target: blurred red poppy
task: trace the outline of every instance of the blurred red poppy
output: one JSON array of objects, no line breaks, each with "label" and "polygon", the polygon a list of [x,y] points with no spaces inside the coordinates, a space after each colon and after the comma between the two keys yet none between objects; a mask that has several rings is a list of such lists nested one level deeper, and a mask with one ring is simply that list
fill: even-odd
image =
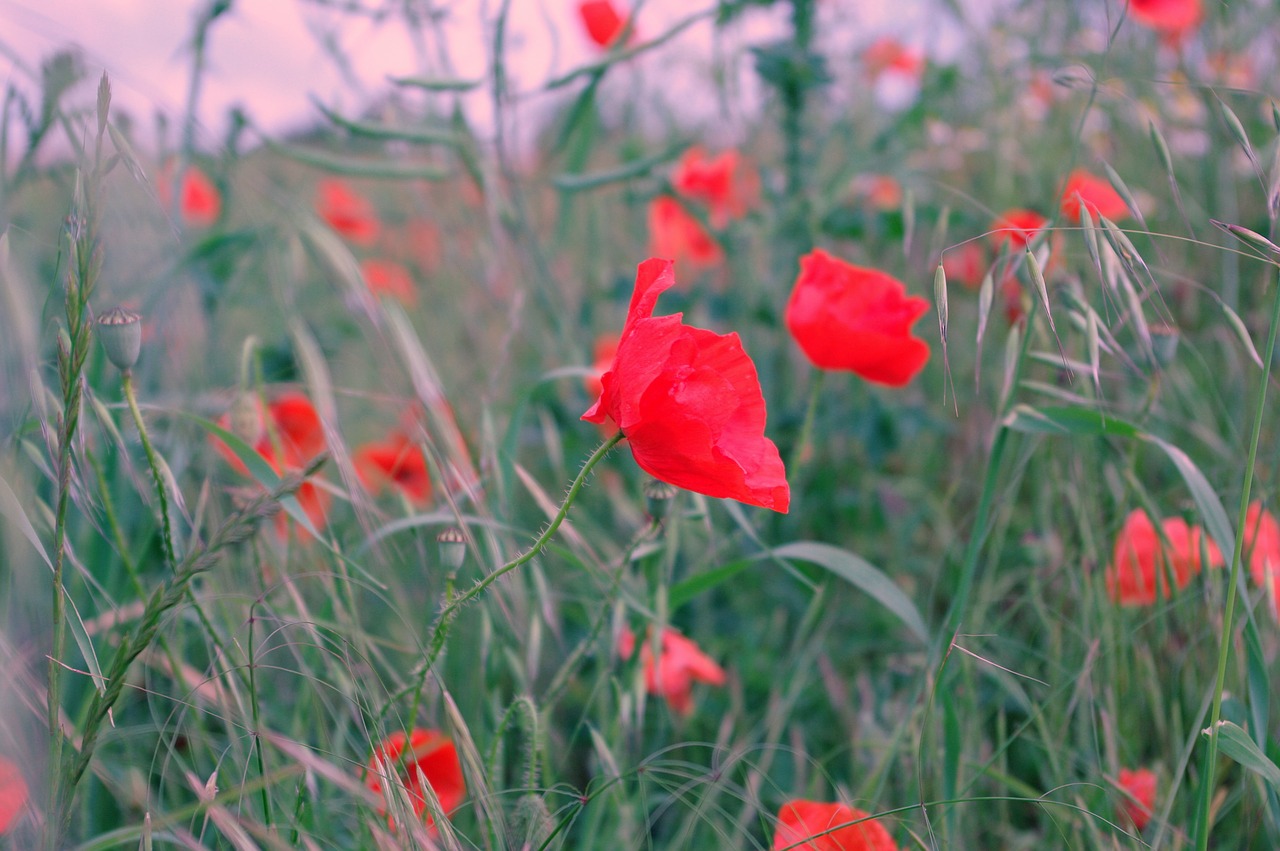
[{"label": "blurred red poppy", "polygon": [[417,294],[412,277],[407,269],[400,264],[390,260],[369,258],[361,261],[360,265],[361,273],[371,293],[375,295],[387,295],[408,306],[413,306],[417,301]]},{"label": "blurred red poppy", "polygon": [[942,254],[941,262],[948,282],[955,281],[968,289],[978,290],[988,269],[987,255],[981,243],[975,240],[970,240],[950,248]]},{"label": "blurred red poppy", "polygon": [[861,174],[850,180],[850,190],[853,196],[874,210],[883,211],[893,211],[902,208],[904,196],[902,185],[895,177],[883,174]]},{"label": "blurred red poppy", "polygon": [[[301,393],[286,393],[271,402],[265,412],[256,398],[242,397],[235,410],[219,418],[219,425],[234,431],[253,447],[278,473],[299,469],[324,450],[327,445],[321,420],[309,400]],[[306,481],[294,495],[316,529],[323,528],[331,501],[331,494]],[[210,437],[212,444],[236,472],[249,476],[248,469],[223,441]],[[277,528],[283,536],[286,529],[286,515],[282,513],[277,516]]]},{"label": "blurred red poppy", "polygon": [[709,158],[701,147],[693,146],[685,152],[672,175],[672,184],[681,195],[707,204],[712,224],[719,229],[725,226],[732,220],[744,216],[755,202],[758,191],[756,175],[746,167],[737,151],[728,150]]},{"label": "blurred red poppy", "polygon": [[601,378],[610,368],[615,358],[621,337],[618,333],[601,334],[596,340],[593,355],[592,373],[585,377],[584,384],[588,397],[598,398],[603,390]]},{"label": "blurred red poppy", "polygon": [[[722,667],[700,650],[697,644],[669,626],[662,633],[660,655],[656,664],[653,656],[652,641],[647,637],[640,650],[640,661],[644,672],[646,689],[651,694],[662,695],[675,713],[688,716],[693,710],[692,688],[695,681],[722,687],[727,677]],[[625,627],[618,640],[618,653],[624,659],[629,658],[634,650],[635,636]]]},{"label": "blurred red poppy", "polygon": [[627,26],[627,19],[615,7],[611,0],[584,0],[578,4],[579,15],[589,38],[601,48],[610,48],[621,37]]},{"label": "blurred red poppy", "polygon": [[366,444],[356,452],[352,462],[364,486],[377,493],[388,484],[398,488],[412,503],[421,504],[428,502],[431,496],[431,484],[426,458],[421,448],[402,433],[396,431],[385,441]]},{"label": "blurred red poppy", "polygon": [[[1112,560],[1104,574],[1109,596],[1114,601],[1125,606],[1153,605],[1158,597],[1169,598],[1174,590],[1184,588],[1202,568],[1201,553],[1202,545],[1208,560],[1208,568],[1223,566],[1223,557],[1217,546],[1198,526],[1192,527],[1180,518],[1168,518],[1161,523],[1162,533],[1167,542],[1166,546],[1146,513],[1139,508],[1128,515],[1115,543]],[[1175,587],[1168,586],[1171,576]]]},{"label": "blurred red poppy", "polygon": [[[186,224],[197,227],[206,227],[216,222],[221,212],[222,203],[220,194],[217,188],[204,172],[194,165],[188,164],[183,174],[179,211]],[[174,163],[170,162],[166,165],[157,178],[156,188],[158,198],[163,208],[168,211],[172,203],[172,190]]]},{"label": "blurred red poppy", "polygon": [[926,63],[920,51],[910,48],[891,36],[881,36],[862,52],[862,62],[868,78],[874,80],[887,72],[917,78],[922,75]]},{"label": "blurred red poppy", "polygon": [[786,309],[786,325],[805,355],[818,368],[851,371],[869,381],[897,387],[906,385],[923,367],[929,356],[929,346],[921,339],[911,336],[911,327],[929,308],[924,298],[907,296],[904,284],[883,272],[850,264],[818,249],[801,259],[801,269]]},{"label": "blurred red poppy", "polygon": [[1243,552],[1248,561],[1253,581],[1268,592],[1274,612],[1280,618],[1280,521],[1270,512],[1265,510],[1259,501],[1253,501],[1248,508],[1243,536]]},{"label": "blurred red poppy", "polygon": [[1005,212],[990,225],[991,232],[988,237],[993,248],[998,251],[1007,242],[1013,250],[1023,250],[1047,224],[1047,219],[1035,211],[1027,209],[1012,209]]},{"label": "blurred red poppy", "polygon": [[[439,731],[419,728],[413,730],[408,737],[401,731],[393,733],[376,749],[365,770],[364,779],[367,788],[376,793],[383,793],[383,787],[377,764],[381,761],[391,773],[399,772],[399,779],[409,794],[416,817],[422,818],[426,811],[426,793],[423,787],[423,778],[439,801],[441,810],[447,815],[456,809],[466,797],[465,781],[455,745]],[[427,815],[426,824],[434,830],[433,820]],[[379,806],[379,814],[386,814],[386,805]]]},{"label": "blurred red poppy", "polygon": [[681,314],[652,317],[658,296],[676,283],[671,261],[654,258],[640,263],[629,312],[612,365],[601,377],[602,395],[581,419],[601,424],[611,419],[625,434],[637,464],[649,474],[670,484],[713,497],[733,499],[785,513],[789,505],[789,487],[777,448],[764,434],[766,409],[756,370],[736,334],[723,335],[683,324]]},{"label": "blurred red poppy", "polygon": [[1120,811],[1124,819],[1128,820],[1139,833],[1145,829],[1153,814],[1157,792],[1157,777],[1151,770],[1144,768],[1134,770],[1124,769],[1119,770],[1118,780],[1120,788],[1125,794],[1120,803]]},{"label": "blurred red poppy", "polygon": [[1097,177],[1082,169],[1075,169],[1068,178],[1064,191],[1061,206],[1062,213],[1070,221],[1075,222],[1081,219],[1081,201],[1090,212],[1096,223],[1100,217],[1117,220],[1127,217],[1129,213],[1128,205],[1107,179]]},{"label": "blurred red poppy", "polygon": [[776,851],[787,848],[791,851],[897,851],[898,847],[888,830],[864,811],[837,803],[825,803],[803,800],[793,800],[783,805],[778,814],[778,825],[772,848]]},{"label": "blurred red poppy", "polygon": [[1165,38],[1176,39],[1198,28],[1203,18],[1202,0],[1129,0],[1128,7],[1129,13],[1136,22],[1156,30]]},{"label": "blurred red poppy", "polygon": [[17,765],[5,758],[0,756],[0,837],[9,832],[16,826],[26,806],[29,795],[29,788]]},{"label": "blurred red poppy", "polygon": [[356,192],[346,183],[337,179],[331,178],[320,181],[317,187],[317,212],[336,232],[357,245],[367,246],[376,241],[380,231],[380,224],[373,206],[366,198]]},{"label": "blurred red poppy", "polygon": [[651,200],[648,212],[651,250],[655,256],[667,258],[677,262],[687,261],[690,266],[703,267],[719,264],[724,257],[719,245],[696,218],[684,209],[680,202],[673,197],[660,195]]}]

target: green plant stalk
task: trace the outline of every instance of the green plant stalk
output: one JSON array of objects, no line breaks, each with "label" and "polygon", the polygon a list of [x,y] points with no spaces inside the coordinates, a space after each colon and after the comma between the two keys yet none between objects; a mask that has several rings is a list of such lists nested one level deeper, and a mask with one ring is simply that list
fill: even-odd
[{"label": "green plant stalk", "polygon": [[1208,728],[1209,736],[1204,766],[1196,833],[1198,851],[1207,851],[1211,829],[1210,821],[1215,763],[1217,754],[1222,701],[1229,655],[1238,583],[1240,579],[1245,531],[1253,477],[1277,337],[1277,329],[1280,324],[1280,273],[1276,277],[1276,290],[1273,301],[1269,333],[1247,459],[1236,527],[1237,533],[1232,559],[1225,610],[1222,627],[1214,693]]},{"label": "green plant stalk", "polygon": [[260,520],[276,512],[280,498],[293,493],[327,458],[322,455],[317,457],[302,473],[285,477],[274,490],[257,498],[228,518],[214,533],[205,546],[195,548],[176,566],[172,576],[151,593],[135,631],[123,639],[104,676],[105,686],[103,692],[94,692],[89,705],[80,749],[58,773],[59,794],[55,801],[57,808],[47,813],[46,845],[53,850],[64,847],[62,839],[70,822],[70,807],[74,791],[91,762],[99,736],[127,682],[127,672],[133,661],[155,641],[163,615],[178,605],[188,595],[191,581],[214,565],[221,550],[247,540],[252,535]]},{"label": "green plant stalk", "polygon": [[[781,243],[785,248],[779,259],[778,271],[786,275],[795,269],[799,257],[811,247],[809,228],[810,207],[806,176],[807,157],[804,142],[804,118],[810,80],[788,79],[780,89],[782,105],[781,131],[784,145],[783,160],[786,199],[782,221]],[[807,57],[812,43],[815,0],[792,0],[792,44],[796,57]]]},{"label": "green plant stalk", "polygon": [[479,581],[467,591],[457,596],[452,588],[445,605],[436,617],[426,655],[413,674],[414,684],[406,687],[391,697],[382,713],[384,715],[394,703],[412,691],[420,691],[425,679],[443,648],[450,625],[458,610],[478,597],[499,579],[537,556],[545,547],[563,522],[592,470],[625,436],[619,431],[600,445],[586,461],[571,485],[562,504],[550,523],[526,552],[498,568]]},{"label": "green plant stalk", "polygon": [[816,369],[816,375],[811,384],[810,392],[800,433],[786,469],[790,477],[794,481],[811,441],[818,403],[825,380],[826,370]]},{"label": "green plant stalk", "polygon": [[178,561],[173,542],[171,516],[166,486],[160,472],[159,460],[149,437],[134,391],[131,369],[122,372],[122,388],[140,438],[148,463],[159,503],[162,526],[162,541],[167,562],[171,568],[176,568]]},{"label": "green plant stalk", "polygon": [[[254,629],[256,618],[253,608],[257,605],[251,608],[248,624],[248,667],[249,691],[253,724],[253,744],[259,776],[266,778],[265,760],[259,731],[261,730],[260,711],[256,679],[256,664],[254,638]],[[268,785],[264,784],[260,791],[265,823],[269,828],[273,822]]]}]

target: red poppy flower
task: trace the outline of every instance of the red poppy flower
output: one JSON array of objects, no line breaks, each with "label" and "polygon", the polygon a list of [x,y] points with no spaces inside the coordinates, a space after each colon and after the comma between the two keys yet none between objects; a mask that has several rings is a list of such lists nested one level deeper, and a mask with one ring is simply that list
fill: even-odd
[{"label": "red poppy flower", "polygon": [[653,255],[672,259],[677,262],[687,261],[691,266],[702,267],[717,265],[723,260],[723,254],[721,248],[699,221],[684,209],[679,201],[669,196],[657,196],[651,201],[648,212],[651,248]]},{"label": "red poppy flower", "polygon": [[778,825],[773,844],[774,851],[785,849],[792,851],[898,851],[898,847],[891,835],[877,820],[869,819],[867,812],[842,804],[795,800],[783,805],[778,814]]},{"label": "red poppy flower", "polygon": [[[722,687],[727,677],[723,668],[701,651],[697,644],[672,628],[666,628],[662,633],[660,655],[655,665],[651,643],[647,638],[640,650],[640,661],[644,672],[646,689],[651,694],[663,696],[674,711],[681,715],[689,715],[693,708],[692,689],[694,681]],[[635,638],[629,629],[624,629],[618,641],[618,653],[624,659],[629,658],[634,650]]]},{"label": "red poppy flower", "polygon": [[971,240],[946,250],[942,255],[941,262],[948,282],[955,281],[968,289],[975,290],[979,289],[988,268],[987,256],[980,242]]},{"label": "red poppy flower", "polygon": [[1100,216],[1113,220],[1121,219],[1129,215],[1128,207],[1123,199],[1107,180],[1095,176],[1082,169],[1076,169],[1069,177],[1065,186],[1061,206],[1062,213],[1070,221],[1077,221],[1081,218],[1080,209],[1082,200],[1096,222]]},{"label": "red poppy flower", "polygon": [[717,227],[724,227],[730,220],[744,216],[754,201],[758,190],[755,175],[744,166],[737,151],[727,150],[710,159],[702,148],[693,146],[686,151],[672,175],[672,182],[677,191],[686,197],[708,204],[712,223]]},{"label": "red poppy flower", "polygon": [[[426,794],[422,784],[423,777],[439,801],[441,810],[447,815],[457,808],[466,797],[466,787],[461,765],[454,744],[437,730],[414,729],[408,738],[404,732],[393,733],[375,751],[365,771],[365,784],[373,792],[382,794],[383,788],[377,764],[380,760],[391,772],[399,772],[399,779],[409,793],[416,816],[421,819],[426,811]],[[386,805],[379,807],[379,814],[386,814]],[[427,816],[427,825],[434,828],[433,820]],[[409,753],[405,753],[406,737],[409,745]]]},{"label": "red poppy flower", "polygon": [[613,363],[602,377],[602,395],[581,419],[600,424],[611,419],[625,434],[637,464],[648,473],[670,484],[713,497],[733,499],[785,513],[789,505],[789,487],[777,448],[764,434],[766,409],[756,370],[736,334],[723,335],[683,324],[682,314],[652,317],[658,296],[676,283],[671,261],[654,258],[640,263],[629,312]]},{"label": "red poppy flower", "polygon": [[363,196],[354,191],[343,181],[331,178],[320,181],[317,187],[317,212],[336,232],[357,245],[368,246],[376,240],[381,229],[373,205]]},{"label": "red poppy flower", "polygon": [[[179,209],[184,222],[191,226],[206,227],[216,222],[221,212],[221,197],[215,185],[198,167],[189,164],[184,171]],[[172,202],[172,188],[174,164],[170,161],[158,176],[156,187],[159,200],[164,209],[168,210]]]},{"label": "red poppy flower", "polygon": [[923,56],[919,51],[910,48],[891,36],[884,36],[877,39],[863,51],[862,61],[868,77],[874,81],[886,72],[917,78],[923,73],[925,62]]},{"label": "red poppy flower", "polygon": [[1129,13],[1136,22],[1156,30],[1164,37],[1175,40],[1197,28],[1201,22],[1203,15],[1201,0],[1129,0],[1128,8]]},{"label": "red poppy flower", "polygon": [[612,47],[621,36],[627,27],[627,19],[618,11],[610,0],[584,0],[578,4],[579,15],[589,37],[598,46],[606,49]]},{"label": "red poppy flower", "polygon": [[1159,597],[1169,598],[1173,590],[1167,584],[1171,574],[1175,589],[1183,589],[1202,568],[1201,557],[1202,542],[1208,558],[1208,567],[1222,567],[1223,557],[1215,543],[1198,527],[1191,527],[1181,518],[1166,519],[1161,523],[1163,535],[1169,544],[1164,544],[1147,514],[1139,508],[1129,514],[1116,540],[1112,561],[1106,568],[1105,579],[1109,595],[1113,601],[1125,606],[1153,605]]},{"label": "red poppy flower", "polygon": [[593,372],[584,378],[584,386],[589,397],[598,398],[603,390],[601,378],[611,367],[617,352],[621,336],[616,333],[601,334],[596,340],[594,348]]},{"label": "red poppy flower", "polygon": [[409,306],[416,304],[417,295],[412,276],[404,266],[393,261],[381,259],[365,259],[360,262],[361,273],[371,293],[375,295],[385,294]]},{"label": "red poppy flower", "polygon": [[1027,209],[1012,209],[1005,212],[991,224],[989,238],[993,249],[999,251],[1007,242],[1012,250],[1023,250],[1047,224],[1047,219],[1035,211]]},{"label": "red poppy flower", "polygon": [[1157,777],[1151,770],[1144,768],[1133,770],[1121,769],[1118,778],[1120,788],[1125,794],[1120,803],[1120,813],[1140,832],[1145,829],[1153,814],[1157,790]]},{"label": "red poppy flower", "polygon": [[402,433],[396,432],[386,441],[367,444],[357,451],[353,460],[358,475],[368,489],[377,492],[389,483],[402,492],[413,503],[420,504],[428,502],[431,496],[431,484],[426,458],[421,448]]},{"label": "red poppy flower", "polygon": [[1276,614],[1280,618],[1280,521],[1270,512],[1265,510],[1260,502],[1254,500],[1248,508],[1243,536],[1243,551],[1249,562],[1252,577],[1255,583],[1269,592]]},{"label": "red poppy flower", "polygon": [[0,756],[0,837],[15,828],[26,806],[29,795],[29,788],[16,764]]},{"label": "red poppy flower", "polygon": [[818,368],[851,371],[869,381],[900,387],[908,383],[923,367],[929,356],[929,346],[921,339],[911,336],[911,327],[929,308],[924,298],[907,296],[904,284],[883,272],[849,264],[818,249],[801,259],[801,269],[786,309],[786,321],[789,331],[807,357]]},{"label": "red poppy flower", "polygon": [[[255,449],[277,472],[299,469],[324,450],[327,444],[319,416],[307,398],[300,393],[286,393],[270,403],[266,411],[256,399],[248,399],[248,404],[237,403],[236,410],[221,417],[218,425],[233,430]],[[324,525],[331,501],[331,494],[306,481],[295,494],[299,504],[317,529]],[[214,447],[238,473],[249,476],[249,471],[236,455],[219,439],[211,438]],[[286,516],[282,513],[277,516],[277,527],[283,536],[286,527]]]}]

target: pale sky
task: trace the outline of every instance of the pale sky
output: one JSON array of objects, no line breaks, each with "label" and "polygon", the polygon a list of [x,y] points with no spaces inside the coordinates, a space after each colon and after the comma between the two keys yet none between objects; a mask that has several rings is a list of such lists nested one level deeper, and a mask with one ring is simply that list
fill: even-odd
[{"label": "pale sky", "polygon": [[[397,18],[380,23],[331,11],[306,0],[239,0],[210,30],[208,70],[200,100],[200,145],[211,146],[222,137],[229,107],[240,103],[254,121],[272,133],[308,127],[319,119],[311,97],[352,116],[387,87],[386,76],[443,75],[447,61],[457,77],[482,78],[488,58],[487,24],[501,5],[499,0],[454,0],[438,33],[413,35]],[[173,0],[0,0],[0,70],[34,94],[31,70],[56,49],[71,44],[80,46],[91,84],[80,87],[86,103],[103,69],[111,76],[116,107],[131,112],[145,145],[158,109],[174,121],[182,115],[190,79],[190,43],[195,15],[208,4]],[[777,8],[748,12],[715,42],[710,21],[704,21],[618,75],[631,90],[657,97],[671,113],[708,111],[715,105],[695,95],[705,84],[717,44],[721,55],[783,35],[786,3]],[[582,31],[574,0],[512,0],[507,49],[514,89],[527,92],[599,55]],[[892,34],[938,55],[954,48],[953,38],[938,30],[936,7],[925,0],[827,0],[820,5],[822,39],[843,39],[851,51],[880,34]],[[690,14],[714,7],[714,0],[649,0],[639,5],[638,29],[642,38],[659,35]],[[735,94],[738,109],[750,111],[760,96],[749,62],[739,62]],[[467,109],[480,128],[492,125],[486,94],[470,98]],[[335,39],[351,62],[349,78],[320,45]],[[990,7],[998,0],[976,0],[971,7]],[[735,116],[716,116],[713,122],[732,124]],[[529,99],[536,117],[539,98]],[[392,5],[366,0],[366,6]]]}]

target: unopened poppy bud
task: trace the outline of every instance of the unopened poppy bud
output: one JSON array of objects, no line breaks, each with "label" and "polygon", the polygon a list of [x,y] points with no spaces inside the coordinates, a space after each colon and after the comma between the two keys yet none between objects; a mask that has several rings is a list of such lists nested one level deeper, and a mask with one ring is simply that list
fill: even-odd
[{"label": "unopened poppy bud", "polygon": [[440,560],[444,566],[453,571],[459,570],[465,560],[466,552],[466,539],[464,533],[456,527],[448,527],[440,532],[437,536],[437,541]]},{"label": "unopened poppy bud", "polygon": [[1157,368],[1162,369],[1167,368],[1173,361],[1177,350],[1180,334],[1176,327],[1168,325],[1158,325],[1150,328],[1151,341],[1155,364]]},{"label": "unopened poppy bud", "polygon": [[646,509],[650,517],[655,521],[660,522],[665,520],[671,503],[677,494],[677,489],[669,484],[655,479],[648,482],[644,488],[644,494],[646,501]]},{"label": "unopened poppy bud", "polygon": [[142,328],[140,315],[120,307],[116,307],[98,318],[98,333],[109,360],[122,372],[129,372],[139,359],[142,339]]}]

